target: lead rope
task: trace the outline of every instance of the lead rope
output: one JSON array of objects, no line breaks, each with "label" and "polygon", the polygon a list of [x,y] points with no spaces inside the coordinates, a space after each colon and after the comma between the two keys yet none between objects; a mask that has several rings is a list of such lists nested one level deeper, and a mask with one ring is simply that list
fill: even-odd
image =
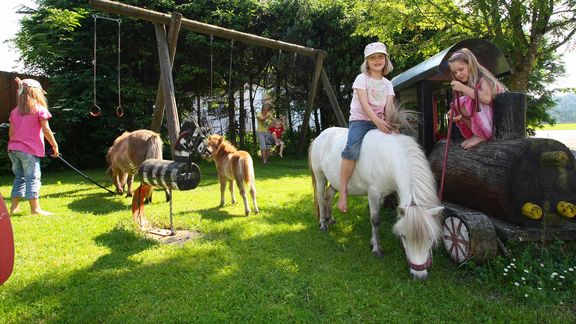
[{"label": "lead rope", "polygon": [[[447,161],[449,149],[451,138],[452,126],[453,128],[454,107],[460,111],[460,102],[459,97],[457,92],[453,92],[453,102],[452,108],[449,113],[448,118],[449,119],[447,136],[442,168],[442,173],[440,181],[440,187],[438,195],[440,201],[442,201],[444,185],[445,173],[446,173]],[[453,103],[456,101],[456,104]]]}]

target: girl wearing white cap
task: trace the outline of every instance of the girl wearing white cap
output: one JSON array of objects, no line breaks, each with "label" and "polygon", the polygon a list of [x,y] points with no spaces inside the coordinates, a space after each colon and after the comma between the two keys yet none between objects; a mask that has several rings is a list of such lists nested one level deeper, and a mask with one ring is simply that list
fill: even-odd
[{"label": "girl wearing white cap", "polygon": [[356,78],[352,86],[354,91],[350,108],[349,129],[347,143],[342,155],[338,208],[343,212],[347,212],[347,186],[360,153],[361,144],[366,133],[374,128],[386,133],[392,133],[392,127],[386,120],[387,111],[394,108],[394,93],[392,83],[384,77],[393,70],[385,45],[379,41],[366,45],[364,52],[364,61],[361,67],[361,73]]},{"label": "girl wearing white cap", "polygon": [[41,184],[40,158],[45,156],[44,138],[46,138],[52,147],[54,158],[59,156],[58,145],[47,121],[52,117],[47,108],[45,93],[40,83],[32,79],[16,80],[18,86],[17,107],[12,110],[9,118],[10,123],[8,149],[13,171],[15,177],[11,194],[11,214],[20,212],[19,204],[20,198],[29,200],[32,214],[49,215],[53,213],[42,210],[39,203],[39,192]]}]

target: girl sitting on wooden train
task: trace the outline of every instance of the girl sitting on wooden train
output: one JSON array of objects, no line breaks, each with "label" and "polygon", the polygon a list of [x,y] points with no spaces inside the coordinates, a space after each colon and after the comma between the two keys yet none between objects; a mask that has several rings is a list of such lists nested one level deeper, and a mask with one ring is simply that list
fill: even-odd
[{"label": "girl sitting on wooden train", "polygon": [[496,77],[480,64],[474,54],[465,47],[454,52],[448,60],[449,66],[454,79],[451,83],[452,90],[454,91],[454,101],[448,114],[453,120],[459,128],[462,135],[465,139],[461,145],[464,149],[469,149],[485,141],[492,139],[493,133],[493,101],[496,94],[507,91],[506,87],[496,79]]}]

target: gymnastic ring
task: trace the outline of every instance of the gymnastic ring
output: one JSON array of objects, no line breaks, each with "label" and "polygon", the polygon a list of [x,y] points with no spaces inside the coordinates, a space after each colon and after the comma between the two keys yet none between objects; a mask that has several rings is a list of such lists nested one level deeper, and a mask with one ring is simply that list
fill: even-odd
[{"label": "gymnastic ring", "polygon": [[121,106],[117,106],[116,109],[116,113],[118,117],[122,117],[124,114],[123,108]]},{"label": "gymnastic ring", "polygon": [[101,110],[99,106],[98,105],[94,105],[91,109],[90,111],[90,115],[93,117],[97,117],[101,115]]}]

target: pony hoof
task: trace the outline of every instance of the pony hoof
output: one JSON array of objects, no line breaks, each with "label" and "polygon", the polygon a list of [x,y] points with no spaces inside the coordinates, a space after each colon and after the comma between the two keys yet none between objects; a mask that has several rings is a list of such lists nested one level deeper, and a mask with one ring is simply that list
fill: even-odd
[{"label": "pony hoof", "polygon": [[128,193],[127,192],[126,197],[131,197],[134,195],[129,193]]},{"label": "pony hoof", "polygon": [[373,250],[372,253],[375,257],[382,258],[384,255],[384,253],[380,250]]},{"label": "pony hoof", "polygon": [[255,214],[259,214],[259,210],[257,208],[254,212]]},{"label": "pony hoof", "polygon": [[324,232],[327,232],[328,230],[328,226],[326,225],[320,225],[320,230]]},{"label": "pony hoof", "polygon": [[329,219],[327,223],[329,224],[327,225],[331,225],[336,223],[336,220],[334,218],[330,218],[332,219]]}]

